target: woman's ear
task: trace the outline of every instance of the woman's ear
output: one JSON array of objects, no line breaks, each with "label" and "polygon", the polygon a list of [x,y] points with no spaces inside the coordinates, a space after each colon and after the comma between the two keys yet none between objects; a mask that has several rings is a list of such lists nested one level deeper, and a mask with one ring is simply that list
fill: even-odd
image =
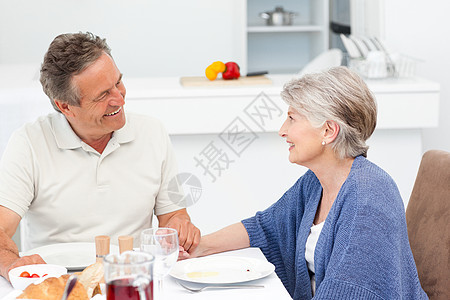
[{"label": "woman's ear", "polygon": [[326,121],[324,125],[324,140],[326,144],[329,144],[333,142],[336,138],[337,137],[340,130],[340,126],[334,121]]}]

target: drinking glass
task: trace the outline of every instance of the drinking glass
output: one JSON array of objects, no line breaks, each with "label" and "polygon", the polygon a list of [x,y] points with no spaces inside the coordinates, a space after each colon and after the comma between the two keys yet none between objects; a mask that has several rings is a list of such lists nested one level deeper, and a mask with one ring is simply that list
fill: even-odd
[{"label": "drinking glass", "polygon": [[150,228],[142,231],[141,236],[141,244],[140,249],[142,252],[149,253],[155,257],[154,270],[154,275],[158,282],[157,292],[161,300],[163,297],[163,279],[169,272],[178,259],[179,249],[178,233],[175,229],[169,228]]},{"label": "drinking glass", "polygon": [[109,254],[103,259],[104,269],[104,274],[106,285],[106,296],[107,300],[153,300],[153,271],[154,257],[147,253],[130,251],[126,251],[119,255],[113,254]]}]

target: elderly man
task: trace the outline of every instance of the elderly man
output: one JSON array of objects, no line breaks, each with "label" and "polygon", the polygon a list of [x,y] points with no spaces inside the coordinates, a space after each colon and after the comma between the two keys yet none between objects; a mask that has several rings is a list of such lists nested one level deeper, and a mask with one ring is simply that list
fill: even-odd
[{"label": "elderly man", "polygon": [[186,251],[193,251],[200,241],[200,232],[191,222],[186,210],[170,199],[168,189],[169,181],[176,176],[176,164],[170,140],[162,125],[155,119],[145,116],[125,113],[124,108],[126,91],[121,74],[114,61],[106,41],[90,33],[60,34],[50,45],[41,68],[41,84],[57,112],[40,118],[35,122],[24,126],[13,134],[0,164],[0,267],[1,275],[7,278],[7,273],[11,268],[23,265],[44,262],[38,254],[19,258],[17,247],[11,239],[23,217],[24,218],[26,249],[48,244],[70,242],[93,242],[96,235],[111,235],[113,242],[121,235],[133,235],[136,239],[142,230],[151,226],[153,211],[157,217],[160,227],[170,227],[178,230],[180,243]]}]

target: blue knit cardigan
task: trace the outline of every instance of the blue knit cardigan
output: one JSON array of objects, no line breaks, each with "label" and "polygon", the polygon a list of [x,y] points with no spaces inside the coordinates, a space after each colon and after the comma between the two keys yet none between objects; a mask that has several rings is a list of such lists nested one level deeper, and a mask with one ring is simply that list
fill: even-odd
[{"label": "blue knit cardigan", "polygon": [[[327,217],[317,243],[314,256],[316,285],[315,299],[428,299],[419,282],[417,271],[408,240],[403,202],[393,179],[384,171],[360,155],[354,161],[349,175],[338,194]],[[305,257],[305,246],[321,196],[322,188],[315,174],[309,169],[274,205],[250,218],[242,221],[248,233],[251,246],[260,248],[268,260],[276,266],[276,272],[293,299],[312,299],[310,278]]]}]

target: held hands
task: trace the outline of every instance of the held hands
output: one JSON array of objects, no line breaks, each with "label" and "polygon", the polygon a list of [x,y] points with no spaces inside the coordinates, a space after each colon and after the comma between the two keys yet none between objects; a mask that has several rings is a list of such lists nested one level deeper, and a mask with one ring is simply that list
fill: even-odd
[{"label": "held hands", "polygon": [[239,249],[246,248],[250,246],[250,242],[249,237],[247,231],[242,223],[240,222],[228,226],[220,230],[202,237],[200,243],[193,249],[186,251],[180,247],[179,260],[190,258],[200,257],[216,253],[233,250]]},{"label": "held hands", "polygon": [[186,259],[200,257],[205,255],[204,250],[201,243],[199,243],[199,245],[192,251],[186,251],[181,245],[179,248],[179,253],[178,260],[184,260]]},{"label": "held hands", "polygon": [[160,227],[169,227],[174,229],[178,231],[179,244],[184,250],[179,253],[185,252],[189,253],[193,252],[198,245],[201,237],[200,231],[190,220],[190,218],[185,208],[177,211],[163,215],[158,216],[159,224]]},{"label": "held hands", "polygon": [[182,246],[179,246],[179,251],[178,260],[182,260],[186,259],[191,258],[190,254],[185,250],[184,249]]},{"label": "held hands", "polygon": [[179,244],[182,248],[183,246],[183,250],[187,252],[191,252],[195,250],[199,243],[201,237],[200,230],[195,226],[187,219],[181,216],[174,216],[169,221],[166,226],[178,230]]}]

